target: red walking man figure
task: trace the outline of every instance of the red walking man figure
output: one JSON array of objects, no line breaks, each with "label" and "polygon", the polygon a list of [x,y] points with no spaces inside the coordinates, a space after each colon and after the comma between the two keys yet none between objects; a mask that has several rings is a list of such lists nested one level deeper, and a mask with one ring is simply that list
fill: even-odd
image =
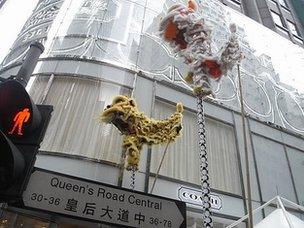
[{"label": "red walking man figure", "polygon": [[23,111],[18,112],[15,116],[13,122],[14,120],[14,125],[12,129],[9,133],[10,134],[14,134],[14,130],[15,131],[17,127],[18,129],[17,135],[23,135],[23,133],[22,128],[24,123],[28,122],[28,121],[30,117],[30,113],[28,108],[24,108]]}]

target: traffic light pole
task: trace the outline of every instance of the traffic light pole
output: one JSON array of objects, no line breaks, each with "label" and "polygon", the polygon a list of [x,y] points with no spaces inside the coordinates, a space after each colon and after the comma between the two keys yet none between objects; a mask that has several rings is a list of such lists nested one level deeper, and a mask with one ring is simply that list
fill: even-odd
[{"label": "traffic light pole", "polygon": [[35,42],[31,44],[24,61],[16,76],[15,75],[12,79],[16,80],[21,83],[25,88],[26,86],[28,81],[38,61],[39,57],[42,53],[44,51],[44,47],[42,44],[38,42]]}]

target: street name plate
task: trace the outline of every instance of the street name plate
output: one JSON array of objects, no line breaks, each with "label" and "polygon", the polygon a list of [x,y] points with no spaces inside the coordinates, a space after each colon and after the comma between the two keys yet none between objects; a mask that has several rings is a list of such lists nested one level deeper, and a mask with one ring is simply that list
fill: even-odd
[{"label": "street name plate", "polygon": [[37,169],[32,174],[26,190],[23,195],[23,199],[25,207],[43,210],[65,215],[112,224],[117,224],[129,227],[143,227],[147,228],[152,227],[157,228],[161,227],[163,228],[168,227],[177,228],[179,227],[186,228],[186,206],[184,202],[121,188],[79,178],[39,169]]}]

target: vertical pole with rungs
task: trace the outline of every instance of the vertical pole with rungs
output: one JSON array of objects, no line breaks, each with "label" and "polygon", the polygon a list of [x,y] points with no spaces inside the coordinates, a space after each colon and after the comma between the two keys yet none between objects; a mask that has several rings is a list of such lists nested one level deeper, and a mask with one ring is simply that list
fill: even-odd
[{"label": "vertical pole with rungs", "polygon": [[203,97],[201,96],[197,96],[197,119],[198,129],[199,143],[198,141],[199,147],[200,170],[201,185],[202,195],[203,217],[203,223],[205,228],[211,228],[213,227],[213,223],[211,214],[210,191],[209,175],[208,166],[207,152],[206,137],[205,120],[203,102]]}]

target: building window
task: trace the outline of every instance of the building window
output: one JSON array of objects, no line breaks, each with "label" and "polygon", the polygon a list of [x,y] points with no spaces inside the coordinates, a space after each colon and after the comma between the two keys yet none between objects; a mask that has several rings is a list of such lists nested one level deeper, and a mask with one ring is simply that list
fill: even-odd
[{"label": "building window", "polygon": [[231,1],[234,5],[238,6],[241,6],[241,4],[240,0],[230,0],[230,3]]},{"label": "building window", "polygon": [[289,8],[285,0],[279,0],[280,5],[288,9]]},{"label": "building window", "polygon": [[297,29],[295,24],[292,22],[288,20],[287,19],[287,23],[289,28],[293,35],[295,35],[299,37],[300,37],[300,36]]},{"label": "building window", "polygon": [[[210,181],[212,188],[236,194],[241,195],[241,185],[237,154],[234,131],[232,126],[210,119],[206,119],[206,131]],[[199,163],[197,124],[196,114],[186,110],[184,112],[182,136],[176,139],[176,141],[170,144],[164,161],[159,175],[167,176],[176,179],[200,185]],[[155,111],[154,115],[155,119],[165,119],[172,113],[175,111],[175,106],[156,100],[155,105]],[[158,167],[160,163],[164,151],[165,145],[160,146],[153,146],[152,150],[151,167],[151,172],[156,173]]]},{"label": "building window", "polygon": [[279,32],[286,34],[284,35],[289,36],[288,30],[284,24],[282,19],[281,15],[273,11],[270,11],[274,22],[276,27],[277,31],[281,31]]},{"label": "building window", "polygon": [[280,26],[276,26],[277,30],[286,35],[286,37],[289,37],[289,34],[287,29]]},{"label": "building window", "polygon": [[279,195],[288,199],[296,203],[296,198],[295,191],[289,167],[287,158],[285,152],[284,145],[280,144],[276,142],[257,135],[252,135],[252,139],[258,172],[259,180],[261,189],[262,199],[265,202],[273,198],[274,196]]},{"label": "building window", "polygon": [[0,228],[17,227],[25,227],[23,228],[30,227],[36,227],[34,228],[43,227],[50,227],[50,222],[43,219],[40,220],[38,217],[35,217],[35,218],[25,214],[23,215],[12,211],[8,211],[0,208],[1,213],[0,224]]},{"label": "building window", "polygon": [[[193,215],[191,215],[187,216],[187,228],[192,228],[205,227],[203,221],[203,219],[197,216],[196,217],[194,213]],[[216,228],[224,228],[236,221],[225,218],[217,217],[215,214],[212,219],[213,219],[213,227]],[[246,224],[243,222],[235,226],[232,227],[236,228],[246,228]]]},{"label": "building window", "polygon": [[271,14],[275,24],[278,26],[282,27],[286,27],[283,25],[282,19],[280,15],[272,11],[271,10]]},{"label": "building window", "polygon": [[270,0],[275,4],[277,4],[277,1],[275,0]]},{"label": "building window", "polygon": [[[54,109],[44,140],[41,146],[41,150],[81,156],[101,160],[109,161],[115,163],[119,163],[122,150],[122,136],[116,128],[109,124],[102,124],[98,122],[98,116],[104,109],[112,101],[113,97],[119,94],[124,94],[128,95],[130,91],[120,86],[102,82],[98,80],[92,80],[73,77],[61,76],[55,76],[51,85],[47,92],[43,103],[53,105]],[[45,93],[45,90],[48,86],[49,77],[37,77],[29,91],[34,101],[40,103]]]},{"label": "building window", "polygon": [[222,0],[222,3],[225,5],[229,6],[233,8],[235,8],[239,10],[241,9],[241,2],[238,0]]},{"label": "building window", "polygon": [[301,205],[304,205],[304,186],[303,182],[304,164],[304,152],[299,150],[288,147],[286,147],[287,151],[288,158],[290,162],[290,165],[291,169],[294,179],[295,186],[298,198],[299,198],[299,202],[303,204]]},{"label": "building window", "polygon": [[301,44],[303,44],[303,39],[300,38],[300,37],[293,35],[295,36],[293,36],[295,40]]}]

